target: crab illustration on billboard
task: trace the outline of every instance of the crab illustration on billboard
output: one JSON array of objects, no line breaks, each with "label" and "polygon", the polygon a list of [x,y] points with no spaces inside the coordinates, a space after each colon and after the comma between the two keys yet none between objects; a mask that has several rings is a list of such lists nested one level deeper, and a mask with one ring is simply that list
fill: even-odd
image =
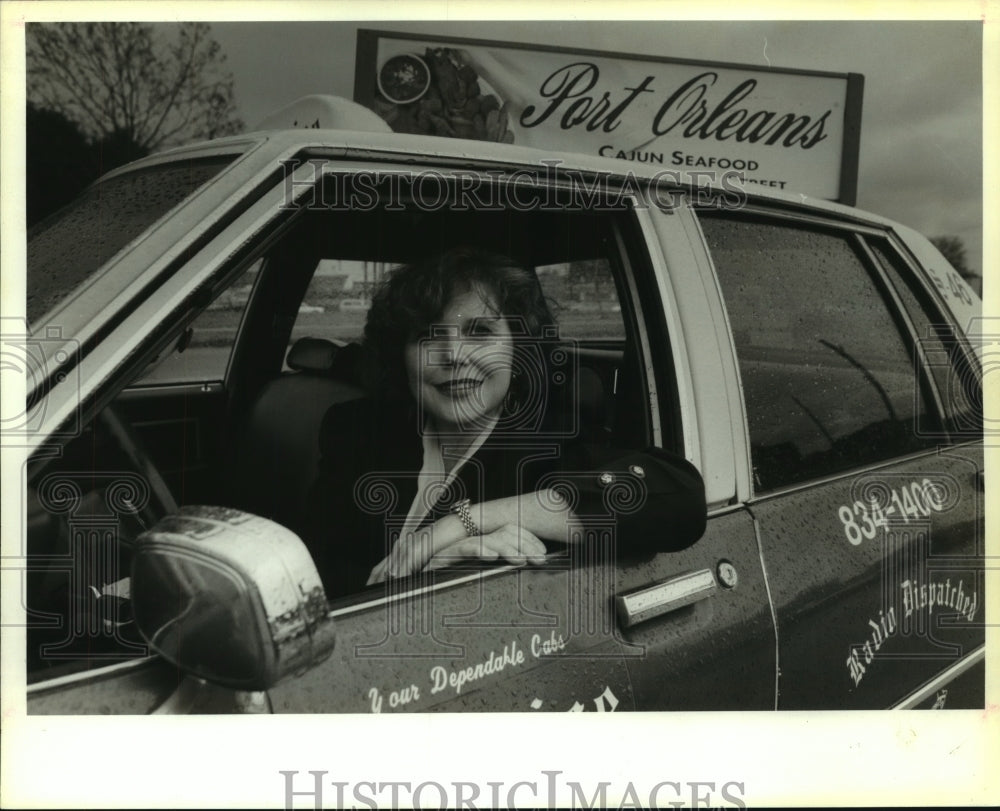
[{"label": "crab illustration on billboard", "polygon": [[422,54],[410,53],[395,54],[382,62],[377,73],[377,92],[371,106],[396,132],[466,138],[497,142],[514,143],[514,134],[509,130],[507,106],[480,77],[465,52],[452,48],[437,48],[427,47]]}]

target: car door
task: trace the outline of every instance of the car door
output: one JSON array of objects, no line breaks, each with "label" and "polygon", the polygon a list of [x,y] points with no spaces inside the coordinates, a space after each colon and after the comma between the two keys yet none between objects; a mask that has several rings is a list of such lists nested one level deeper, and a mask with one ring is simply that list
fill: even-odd
[{"label": "car door", "polygon": [[778,627],[779,708],[876,708],[900,705],[983,706],[982,679],[951,680],[983,663],[983,512],[981,427],[973,405],[979,397],[974,369],[965,340],[886,229],[750,208],[736,212],[700,211],[699,220],[725,301],[743,387],[753,475],[753,495],[747,504],[758,530]]}]

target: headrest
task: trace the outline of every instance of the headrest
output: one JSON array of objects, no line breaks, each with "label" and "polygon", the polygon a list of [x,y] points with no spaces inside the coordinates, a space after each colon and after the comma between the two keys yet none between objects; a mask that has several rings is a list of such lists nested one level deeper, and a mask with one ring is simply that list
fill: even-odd
[{"label": "headrest", "polygon": [[309,337],[304,337],[297,340],[290,349],[286,361],[288,366],[294,370],[328,374],[332,368],[339,348],[329,340]]}]

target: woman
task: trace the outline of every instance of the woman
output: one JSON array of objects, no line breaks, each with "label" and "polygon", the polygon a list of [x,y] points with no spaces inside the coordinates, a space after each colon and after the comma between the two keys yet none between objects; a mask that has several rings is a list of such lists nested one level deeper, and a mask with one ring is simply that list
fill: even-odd
[{"label": "woman", "polygon": [[701,536],[705,523],[704,484],[688,462],[655,448],[623,455],[587,446],[572,435],[575,381],[552,370],[553,321],[536,278],[508,258],[470,249],[456,249],[428,261],[396,269],[376,292],[366,325],[364,346],[368,360],[370,398],[334,407],[325,416],[320,438],[322,457],[306,526],[302,529],[330,595],[351,591],[363,585],[442,566],[464,558],[540,563],[546,554],[545,541],[572,544],[584,539],[589,518],[612,519],[619,550],[641,552],[684,548]]}]

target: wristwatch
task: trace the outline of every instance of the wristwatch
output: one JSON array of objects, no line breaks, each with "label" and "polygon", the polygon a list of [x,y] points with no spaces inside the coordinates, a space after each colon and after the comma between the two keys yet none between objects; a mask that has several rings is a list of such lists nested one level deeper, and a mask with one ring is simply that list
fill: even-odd
[{"label": "wristwatch", "polygon": [[451,511],[460,519],[469,537],[479,536],[481,534],[478,527],[473,520],[470,511],[470,499],[466,498],[455,502],[452,506]]}]

